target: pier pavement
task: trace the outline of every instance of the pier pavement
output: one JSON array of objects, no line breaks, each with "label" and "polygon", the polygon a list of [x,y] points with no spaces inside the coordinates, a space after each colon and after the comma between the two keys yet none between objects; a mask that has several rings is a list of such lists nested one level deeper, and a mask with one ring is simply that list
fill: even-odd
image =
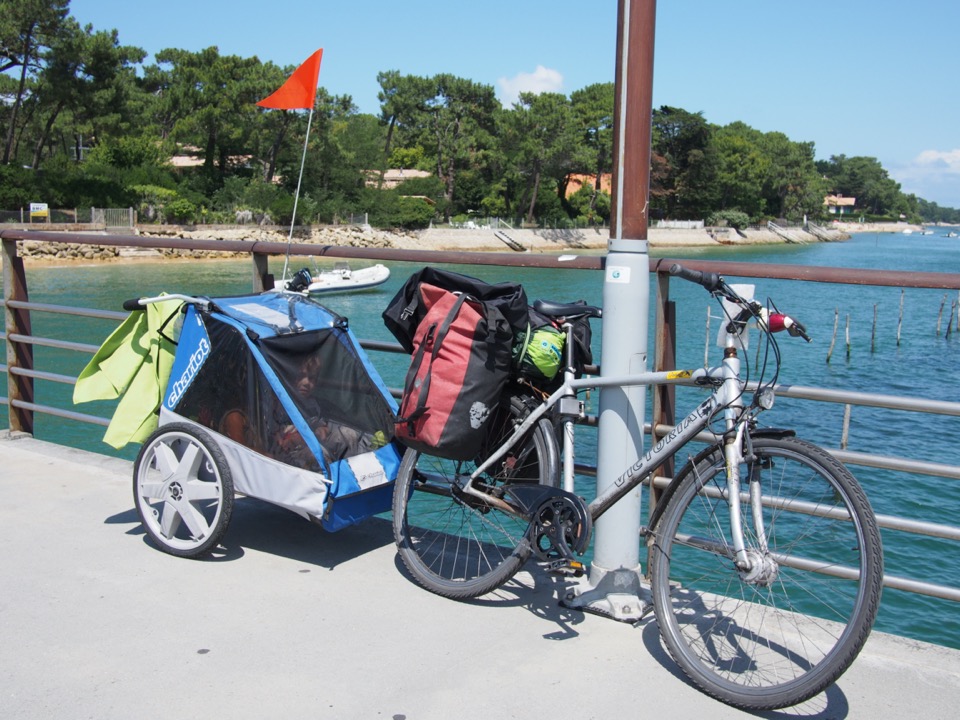
[{"label": "pier pavement", "polygon": [[[496,593],[468,604],[446,600],[419,589],[399,568],[388,520],[376,518],[333,535],[283,509],[239,498],[220,553],[206,562],[180,559],[155,550],[145,538],[132,505],[131,463],[28,438],[2,435],[0,447],[0,717],[11,720],[167,718],[437,720],[498,720],[502,718],[655,718],[720,720],[753,716],[715,702],[689,685],[660,645],[654,620],[637,627],[561,608],[556,601],[563,582],[546,576],[524,574]],[[856,663],[833,688],[802,706],[757,717],[955,719],[960,702],[960,652],[874,632]]]}]

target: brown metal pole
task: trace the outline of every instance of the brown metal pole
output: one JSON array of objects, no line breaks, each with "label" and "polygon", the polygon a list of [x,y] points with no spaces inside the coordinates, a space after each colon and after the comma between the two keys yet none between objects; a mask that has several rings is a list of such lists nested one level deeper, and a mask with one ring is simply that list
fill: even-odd
[{"label": "brown metal pole", "polygon": [[646,240],[648,236],[649,185],[651,157],[653,65],[656,10],[656,0],[619,0],[619,14],[616,62],[613,191],[611,210],[611,239],[627,239]]},{"label": "brown metal pole", "polygon": [[[611,233],[604,270],[601,364],[602,377],[618,377],[646,371],[650,265],[647,250],[647,200],[649,179],[655,0],[621,0],[619,5],[614,124],[614,165]],[[642,574],[637,538],[641,524],[641,494],[638,488],[627,493],[596,521],[594,550],[589,579],[568,604],[624,621],[634,621],[643,617]],[[597,459],[597,496],[614,491],[625,468],[632,467],[643,454],[645,395],[643,387],[603,387],[599,396]]]},{"label": "brown metal pole", "polygon": [[[34,398],[33,378],[13,373],[15,368],[33,370],[33,350],[31,345],[14,341],[9,337],[13,334],[31,335],[30,310],[13,308],[7,303],[5,310],[7,377],[9,430],[33,434],[34,426],[33,410],[15,407],[15,402],[20,401],[33,404]],[[26,278],[22,258],[17,255],[16,241],[3,239],[2,243],[3,265],[3,292],[5,301],[17,300],[27,302],[28,298]]]}]

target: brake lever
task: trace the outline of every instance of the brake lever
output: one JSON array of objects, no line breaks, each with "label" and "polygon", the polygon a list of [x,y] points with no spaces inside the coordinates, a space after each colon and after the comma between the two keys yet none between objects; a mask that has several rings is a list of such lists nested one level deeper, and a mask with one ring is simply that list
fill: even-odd
[{"label": "brake lever", "polygon": [[812,338],[807,334],[805,326],[795,319],[787,317],[786,320],[789,320],[791,324],[785,323],[788,333],[792,336],[798,336],[802,338],[808,343],[812,341]]},{"label": "brake lever", "polygon": [[766,321],[767,325],[771,332],[778,332],[783,330],[787,330],[788,334],[794,337],[801,337],[808,343],[812,341],[811,337],[807,334],[805,326],[795,319],[782,313],[770,313]]}]

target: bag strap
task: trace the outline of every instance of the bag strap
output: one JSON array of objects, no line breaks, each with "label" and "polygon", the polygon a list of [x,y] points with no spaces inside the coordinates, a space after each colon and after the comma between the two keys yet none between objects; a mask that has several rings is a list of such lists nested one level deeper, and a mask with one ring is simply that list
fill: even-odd
[{"label": "bag strap", "polygon": [[532,330],[530,322],[528,320],[522,347],[517,359],[518,366],[522,361],[526,353],[529,346],[530,340],[532,334]]}]

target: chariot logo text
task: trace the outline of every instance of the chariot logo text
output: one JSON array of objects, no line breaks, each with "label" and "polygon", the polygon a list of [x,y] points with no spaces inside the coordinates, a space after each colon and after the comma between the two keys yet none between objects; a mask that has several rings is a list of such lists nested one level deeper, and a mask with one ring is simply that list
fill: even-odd
[{"label": "chariot logo text", "polygon": [[168,405],[172,407],[176,404],[196,374],[203,362],[210,353],[210,347],[206,338],[201,338],[197,348],[190,358],[188,365],[179,379],[174,382],[172,388],[168,401]]}]

